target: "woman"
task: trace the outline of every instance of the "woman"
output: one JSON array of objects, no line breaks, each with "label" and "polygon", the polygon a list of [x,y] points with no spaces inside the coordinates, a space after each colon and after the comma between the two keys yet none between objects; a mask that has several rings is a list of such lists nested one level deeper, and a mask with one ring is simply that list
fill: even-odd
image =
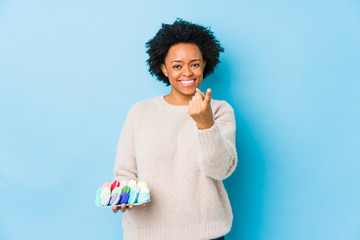
[{"label": "woman", "polygon": [[211,31],[202,26],[179,19],[172,24],[164,24],[154,38],[147,42],[149,72],[167,85],[171,85],[171,93],[137,103],[129,111],[120,136],[114,168],[114,177],[118,180],[128,180],[146,181],[151,191],[151,201],[145,205],[136,207],[130,206],[113,207],[113,212],[120,210],[125,213],[123,219],[124,239],[221,239],[230,231],[233,217],[229,199],[223,185],[222,180],[230,176],[237,164],[237,155],[235,145],[235,121],[233,109],[227,102],[211,99],[211,89],[204,93],[197,89],[205,77],[212,73],[219,62],[219,54],[224,51]]}]

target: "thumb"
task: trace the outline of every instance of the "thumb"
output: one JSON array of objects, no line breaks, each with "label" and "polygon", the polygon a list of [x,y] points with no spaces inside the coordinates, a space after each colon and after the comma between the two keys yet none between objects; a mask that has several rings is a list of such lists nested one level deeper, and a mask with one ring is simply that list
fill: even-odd
[{"label": "thumb", "polygon": [[197,88],[196,87],[196,92],[199,93],[203,101],[205,98],[205,93],[204,93],[200,90]]}]

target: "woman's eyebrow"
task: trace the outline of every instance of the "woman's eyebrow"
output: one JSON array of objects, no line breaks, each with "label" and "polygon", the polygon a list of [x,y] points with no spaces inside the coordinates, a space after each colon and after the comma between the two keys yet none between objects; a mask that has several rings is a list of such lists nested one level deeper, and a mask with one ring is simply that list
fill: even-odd
[{"label": "woman's eyebrow", "polygon": [[[176,62],[185,62],[182,60],[175,60],[171,61],[171,63]],[[202,60],[199,59],[193,59],[189,62],[200,61]]]},{"label": "woman's eyebrow", "polygon": [[173,60],[175,61],[171,61],[171,63],[176,62],[184,62],[181,60]]}]

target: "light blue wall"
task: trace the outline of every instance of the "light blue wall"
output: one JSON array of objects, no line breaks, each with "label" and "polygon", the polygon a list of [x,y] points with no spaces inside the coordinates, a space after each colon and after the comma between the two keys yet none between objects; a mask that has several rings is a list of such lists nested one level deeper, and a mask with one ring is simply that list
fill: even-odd
[{"label": "light blue wall", "polygon": [[130,106],[137,101],[168,93],[169,89],[154,80],[147,71],[144,43],[156,33],[162,22],[171,23],[178,17],[211,27],[225,48],[221,64],[213,75],[205,80],[203,88],[212,87],[214,98],[227,100],[234,107],[237,121],[237,145],[239,156],[238,168],[232,176],[225,181],[234,213],[233,228],[227,239],[262,240],[352,240],[360,239],[360,43],[360,1],[189,1],[69,1],[19,1],[1,0],[0,6],[0,239],[122,239],[121,215],[94,206],[95,190],[106,180],[111,180],[116,146],[124,119]]}]

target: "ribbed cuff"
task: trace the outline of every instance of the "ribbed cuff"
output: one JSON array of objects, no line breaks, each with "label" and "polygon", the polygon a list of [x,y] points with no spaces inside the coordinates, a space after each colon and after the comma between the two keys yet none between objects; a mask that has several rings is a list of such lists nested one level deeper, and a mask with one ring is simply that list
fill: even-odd
[{"label": "ribbed cuff", "polygon": [[224,144],[222,141],[219,129],[216,124],[215,122],[213,125],[213,126],[207,129],[198,129],[198,134],[200,146],[203,150],[207,151],[208,150],[212,150],[212,152],[214,148],[221,146]]},{"label": "ribbed cuff", "polygon": [[229,174],[229,170],[231,166],[232,162],[232,155],[229,148],[222,137],[219,129],[215,123],[211,128],[203,130],[198,130],[199,148],[199,155],[198,162],[200,170],[207,176],[211,177],[217,180],[222,180],[226,178]]}]

